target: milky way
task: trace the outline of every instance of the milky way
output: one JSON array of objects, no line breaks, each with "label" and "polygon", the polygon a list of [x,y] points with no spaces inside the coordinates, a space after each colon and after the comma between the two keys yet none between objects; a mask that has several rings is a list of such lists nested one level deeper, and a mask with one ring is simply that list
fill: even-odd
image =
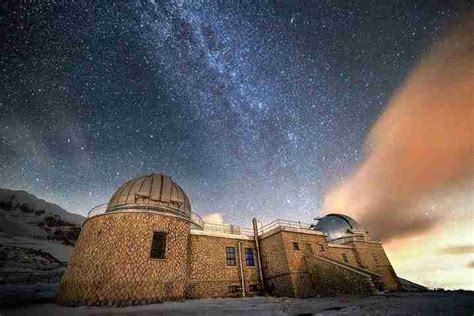
[{"label": "milky way", "polygon": [[281,218],[309,221],[318,214],[325,192],[348,177],[363,158],[362,145],[365,137],[392,94],[430,45],[438,41],[445,27],[465,11],[467,5],[385,1],[360,1],[359,5],[341,2],[276,2],[222,1],[211,3],[196,1],[159,3],[152,1],[109,2],[59,1],[21,1],[16,4],[2,4],[0,50],[0,187],[26,190],[83,215],[93,206],[106,202],[118,185],[131,178],[151,172],[163,172],[170,175],[189,194],[194,211],[203,214],[221,212],[227,221],[245,225],[253,215],[264,221]]}]

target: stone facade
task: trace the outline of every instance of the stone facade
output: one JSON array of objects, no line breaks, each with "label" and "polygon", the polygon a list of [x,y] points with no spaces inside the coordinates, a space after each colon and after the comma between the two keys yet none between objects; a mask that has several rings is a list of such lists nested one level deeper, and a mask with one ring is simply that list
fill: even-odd
[{"label": "stone facade", "polygon": [[400,283],[396,274],[381,244],[377,242],[363,241],[352,241],[347,243],[348,246],[352,247],[360,267],[380,274],[383,278],[383,282],[387,290],[395,291],[400,289],[401,287]]},{"label": "stone facade", "polygon": [[[190,227],[189,222],[177,218],[142,212],[137,213],[129,212],[108,213],[89,219],[85,223],[61,283],[58,295],[59,301],[69,304],[110,305],[117,305],[153,302],[168,300],[181,299],[185,297],[185,290],[188,283],[188,243]],[[167,238],[166,259],[150,259],[150,247],[154,231],[167,232]]]},{"label": "stone facade", "polygon": [[[231,291],[230,286],[241,287],[241,282],[240,269],[238,257],[240,254],[243,268],[244,282],[247,295],[251,295],[257,293],[254,288],[259,285],[258,266],[255,250],[255,242],[251,238],[244,236],[231,236],[225,237],[221,234],[208,235],[200,234],[197,231],[191,234],[190,243],[190,273],[188,297],[193,298],[241,296],[243,291]],[[226,265],[226,247],[232,247],[236,250],[237,258],[235,267]],[[254,266],[248,266],[245,261],[244,249],[252,249],[254,253]],[[242,253],[239,254],[239,242]]]},{"label": "stone facade", "polygon": [[306,256],[305,259],[308,265],[311,282],[311,288],[314,294],[324,295],[345,294],[361,294],[368,295],[373,294],[377,291],[370,275],[335,263],[318,256]]},{"label": "stone facade", "polygon": [[[126,305],[192,298],[247,296],[261,293],[263,283],[266,293],[278,296],[301,297],[341,293],[360,294],[370,294],[378,290],[400,290],[398,279],[380,243],[367,240],[366,233],[352,218],[339,214],[330,214],[318,220],[319,227],[278,220],[263,227],[257,235],[251,230],[229,225],[206,224],[196,214],[192,213],[189,200],[183,190],[169,176],[152,174],[128,181],[117,190],[103,212],[92,210],[84,224],[68,266],[61,282],[57,298],[59,302],[74,305]],[[260,268],[257,251],[257,240],[259,245],[262,266]]]},{"label": "stone facade", "polygon": [[[254,238],[250,236],[216,233],[190,229],[190,222],[184,219],[151,212],[109,212],[90,219],[85,223],[69,265],[61,283],[58,295],[59,301],[70,304],[109,305],[123,305],[189,298],[230,297],[242,297],[242,280],[240,269],[242,263],[245,295],[254,295],[260,292],[259,270]],[[388,290],[399,290],[397,277],[380,243],[364,241],[349,241],[343,244],[330,244],[322,233],[312,230],[280,227],[259,236],[262,261],[262,268],[267,292],[272,295],[304,298],[319,295],[340,293],[361,294],[371,294],[377,289],[370,273],[380,276],[382,288]],[[166,259],[150,259],[150,250],[153,234],[157,231],[167,233]],[[236,254],[236,265],[228,266],[226,260],[226,247],[234,247]],[[254,256],[254,266],[247,266],[244,253],[245,249],[252,249]]]},{"label": "stone facade", "polygon": [[290,271],[288,263],[286,250],[283,246],[282,248],[283,242],[282,234],[272,234],[260,239],[263,272],[267,290],[271,295],[286,296],[293,296],[294,294],[293,289],[287,285],[291,283]]},{"label": "stone facade", "polygon": [[[263,270],[267,287],[276,296],[287,296],[304,298],[322,294],[345,293],[354,293],[365,294],[372,293],[376,290],[390,290],[395,291],[400,289],[396,275],[380,243],[363,241],[351,241],[342,245],[328,243],[325,236],[319,232],[306,229],[279,228],[261,237]],[[315,282],[315,274],[318,271],[329,278],[326,282]],[[312,260],[308,262],[308,257],[322,258],[326,260]],[[366,277],[367,273],[376,275],[373,279]],[[334,274],[328,273],[328,267],[332,267]],[[352,283],[362,281],[355,287]],[[340,283],[334,282],[338,278]],[[321,288],[318,284],[324,284]]]}]

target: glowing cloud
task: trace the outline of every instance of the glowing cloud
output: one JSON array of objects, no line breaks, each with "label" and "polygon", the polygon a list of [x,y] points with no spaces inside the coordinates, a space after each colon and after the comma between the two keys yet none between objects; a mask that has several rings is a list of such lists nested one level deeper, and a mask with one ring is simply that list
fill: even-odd
[{"label": "glowing cloud", "polygon": [[219,224],[223,224],[224,222],[223,216],[221,213],[215,212],[213,213],[211,213],[204,216],[203,219],[205,222]]},{"label": "glowing cloud", "polygon": [[388,107],[373,128],[366,142],[367,159],[348,181],[328,194],[324,204],[324,212],[341,212],[354,216],[372,232],[384,240],[388,240],[395,236],[412,234],[430,229],[443,218],[451,214],[446,207],[437,207],[437,202],[443,201],[458,191],[463,191],[474,173],[472,152],[473,144],[472,125],[474,121],[473,100],[472,93],[474,85],[474,52],[470,30],[474,28],[474,19],[465,20],[464,28],[455,32],[425,57],[405,83],[393,98]]}]

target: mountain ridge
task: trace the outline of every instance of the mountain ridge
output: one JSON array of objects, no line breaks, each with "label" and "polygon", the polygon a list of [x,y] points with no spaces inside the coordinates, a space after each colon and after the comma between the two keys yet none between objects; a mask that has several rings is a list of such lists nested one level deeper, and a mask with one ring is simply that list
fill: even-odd
[{"label": "mountain ridge", "polygon": [[71,213],[59,206],[39,198],[32,194],[22,190],[13,190],[0,188],[0,271],[30,271],[62,269],[72,253],[73,247],[80,233],[82,224],[86,220],[83,216]]}]

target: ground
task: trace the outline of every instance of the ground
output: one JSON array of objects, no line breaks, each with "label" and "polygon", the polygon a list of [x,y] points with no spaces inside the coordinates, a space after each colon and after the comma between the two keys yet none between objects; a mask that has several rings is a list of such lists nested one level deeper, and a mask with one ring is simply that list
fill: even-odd
[{"label": "ground", "polygon": [[65,307],[47,303],[18,307],[0,308],[0,316],[19,315],[160,315],[176,314],[191,315],[251,315],[255,314],[264,315],[351,315],[363,314],[370,315],[431,315],[435,314],[452,315],[474,315],[474,292],[457,291],[453,292],[398,293],[364,297],[358,296],[342,296],[321,298],[301,299],[261,297],[230,299],[209,299],[191,300],[159,304],[113,308],[91,307]]}]

